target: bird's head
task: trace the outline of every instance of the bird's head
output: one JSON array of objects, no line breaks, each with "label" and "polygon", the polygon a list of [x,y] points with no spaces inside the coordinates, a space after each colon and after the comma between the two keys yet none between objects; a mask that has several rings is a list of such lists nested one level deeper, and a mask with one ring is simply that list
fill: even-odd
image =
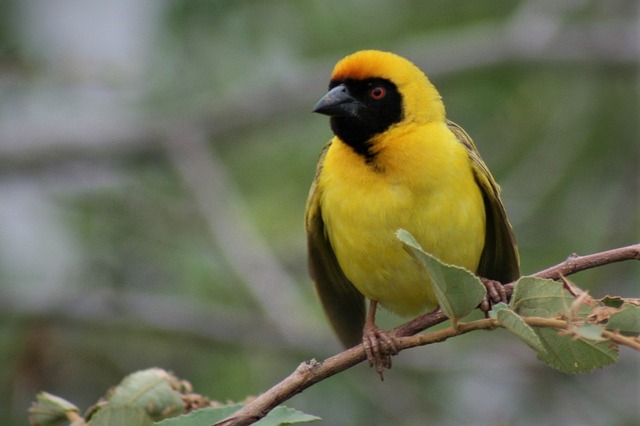
[{"label": "bird's head", "polygon": [[352,147],[357,152],[366,156],[371,155],[372,138],[384,132],[392,126],[404,123],[413,123],[420,124],[435,121],[444,121],[445,117],[444,107],[440,95],[421,70],[408,60],[392,53],[373,50],[365,50],[349,55],[337,63],[331,76],[328,93],[318,101],[313,111],[330,116],[332,130],[340,139]]}]

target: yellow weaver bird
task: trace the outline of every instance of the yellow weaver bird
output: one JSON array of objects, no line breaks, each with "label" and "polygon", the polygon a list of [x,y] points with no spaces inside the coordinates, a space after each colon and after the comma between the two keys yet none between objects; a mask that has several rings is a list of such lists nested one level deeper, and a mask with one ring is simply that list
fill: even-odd
[{"label": "yellow weaver bird", "polygon": [[[421,70],[408,60],[388,52],[369,50],[351,54],[337,63],[331,76],[328,93],[315,105],[314,112],[329,115],[334,137],[322,151],[307,203],[305,222],[308,241],[310,271],[325,311],[336,333],[346,348],[363,342],[369,360],[379,372],[390,365],[389,354],[396,352],[392,337],[375,326],[375,311],[378,304],[401,316],[415,316],[436,307],[437,302],[429,279],[422,268],[403,248],[395,233],[400,228],[409,231],[426,251],[446,263],[461,266],[484,278],[508,283],[519,277],[519,260],[514,236],[499,195],[499,189],[471,139],[462,128],[446,119],[444,105],[438,92]],[[370,301],[369,315],[366,315],[365,298]]]}]

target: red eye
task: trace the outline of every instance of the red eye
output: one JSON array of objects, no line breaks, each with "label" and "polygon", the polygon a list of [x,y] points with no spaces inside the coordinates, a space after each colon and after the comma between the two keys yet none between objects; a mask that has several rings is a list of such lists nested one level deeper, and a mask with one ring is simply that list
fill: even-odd
[{"label": "red eye", "polygon": [[384,87],[380,86],[375,86],[377,87],[372,88],[369,93],[370,97],[376,100],[378,100],[384,98],[386,94],[386,91]]}]

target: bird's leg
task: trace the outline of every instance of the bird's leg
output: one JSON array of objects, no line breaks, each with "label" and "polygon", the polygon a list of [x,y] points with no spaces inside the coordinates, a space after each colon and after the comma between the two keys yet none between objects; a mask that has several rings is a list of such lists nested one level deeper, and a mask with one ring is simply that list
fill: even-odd
[{"label": "bird's leg", "polygon": [[369,362],[370,366],[375,366],[377,372],[380,376],[381,380],[384,380],[383,375],[384,368],[391,369],[391,355],[396,355],[398,351],[394,341],[394,337],[387,332],[377,327],[375,323],[375,318],[377,302],[372,300],[370,306],[363,330],[363,344],[366,355]]},{"label": "bird's leg", "polygon": [[484,313],[487,318],[488,314],[491,309],[492,305],[502,302],[506,303],[508,302],[506,292],[502,284],[498,281],[497,281],[481,277],[480,278],[485,287],[487,291],[485,296],[483,300],[479,306]]}]

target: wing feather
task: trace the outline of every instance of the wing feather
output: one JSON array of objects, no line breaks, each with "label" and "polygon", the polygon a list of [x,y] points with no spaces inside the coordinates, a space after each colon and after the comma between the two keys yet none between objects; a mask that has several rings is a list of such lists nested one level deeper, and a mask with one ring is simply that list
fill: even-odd
[{"label": "wing feather", "polygon": [[492,279],[504,283],[514,281],[520,276],[519,263],[519,256],[515,238],[500,197],[500,188],[493,178],[471,138],[460,126],[448,120],[447,124],[449,128],[466,148],[472,161],[472,166],[476,180],[482,192],[486,211],[486,230],[485,245],[481,257],[477,273],[481,277]]},{"label": "wing feather", "polygon": [[315,179],[310,191],[306,209],[305,224],[307,239],[310,272],[318,295],[328,318],[340,340],[345,347],[351,347],[361,343],[366,311],[364,297],[347,278],[340,267],[326,232],[321,210],[321,190],[317,184],[326,153],[331,143],[325,146],[322,152],[317,166]]}]

